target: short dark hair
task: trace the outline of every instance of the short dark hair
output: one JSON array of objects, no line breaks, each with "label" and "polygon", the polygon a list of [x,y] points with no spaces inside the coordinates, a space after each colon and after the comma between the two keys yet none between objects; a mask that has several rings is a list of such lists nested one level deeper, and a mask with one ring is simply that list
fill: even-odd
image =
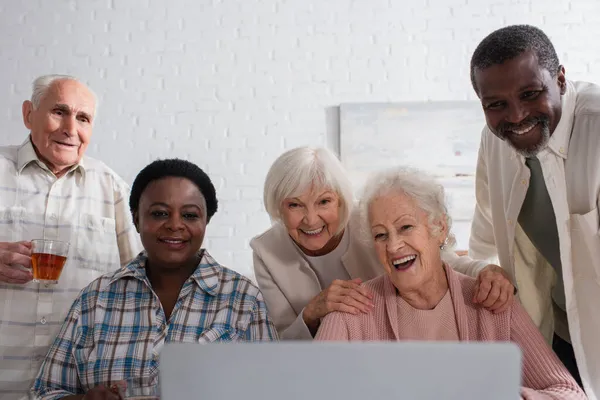
[{"label": "short dark hair", "polygon": [[215,188],[211,180],[205,172],[199,167],[193,163],[180,159],[165,159],[154,161],[141,170],[136,177],[132,186],[129,202],[130,210],[133,216],[138,209],[141,196],[146,187],[152,182],[163,178],[172,177],[179,177],[188,179],[195,184],[203,195],[206,201],[207,210],[207,223],[216,212],[218,203]]},{"label": "short dark hair", "polygon": [[554,47],[547,35],[539,28],[529,25],[512,25],[496,30],[483,39],[476,48],[471,59],[470,68],[470,73],[471,81],[474,89],[478,94],[478,89],[475,80],[475,69],[484,69],[494,65],[501,64],[531,50],[536,54],[539,65],[549,71],[554,78],[559,72],[560,65],[558,57]]}]

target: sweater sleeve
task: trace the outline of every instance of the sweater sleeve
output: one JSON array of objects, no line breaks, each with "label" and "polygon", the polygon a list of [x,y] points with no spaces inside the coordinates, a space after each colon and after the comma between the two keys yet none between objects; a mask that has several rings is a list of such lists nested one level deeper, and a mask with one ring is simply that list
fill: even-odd
[{"label": "sweater sleeve", "polygon": [[565,400],[586,399],[587,397],[571,375],[547,344],[542,335],[524,309],[518,302],[514,302],[511,312],[511,340],[519,346],[522,352],[522,384],[521,397],[528,400],[547,399],[560,399]]},{"label": "sweater sleeve", "polygon": [[346,321],[344,320],[342,312],[332,312],[325,316],[325,317],[322,321],[316,336],[314,340],[327,341],[349,341],[348,327]]}]

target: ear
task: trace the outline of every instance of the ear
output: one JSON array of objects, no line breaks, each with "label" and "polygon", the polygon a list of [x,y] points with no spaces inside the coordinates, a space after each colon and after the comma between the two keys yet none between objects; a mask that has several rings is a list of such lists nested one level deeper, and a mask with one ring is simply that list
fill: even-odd
[{"label": "ear", "polygon": [[29,100],[23,101],[22,108],[23,122],[27,129],[31,130],[32,128],[31,115],[34,110],[33,103]]},{"label": "ear", "polygon": [[448,235],[448,227],[446,215],[444,215],[439,219],[434,222],[435,225],[438,230],[438,238],[440,242],[440,246],[444,245],[446,239]]},{"label": "ear", "polygon": [[566,83],[565,70],[564,66],[560,65],[558,73],[556,78],[560,89],[560,94],[563,95],[566,93]]},{"label": "ear", "polygon": [[137,232],[140,233],[139,226],[139,215],[138,211],[135,211],[133,215],[133,222]]}]

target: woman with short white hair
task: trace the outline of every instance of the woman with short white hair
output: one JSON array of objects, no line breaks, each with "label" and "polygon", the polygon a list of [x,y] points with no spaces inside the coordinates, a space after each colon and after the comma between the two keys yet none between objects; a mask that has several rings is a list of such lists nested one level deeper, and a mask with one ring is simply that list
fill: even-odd
[{"label": "woman with short white hair", "polygon": [[[380,275],[383,271],[376,258],[371,246],[360,238],[358,215],[353,210],[354,201],[352,186],[343,167],[337,157],[325,148],[300,147],[285,152],[272,165],[267,175],[264,187],[264,199],[265,207],[274,224],[271,228],[251,240],[250,245],[253,250],[255,276],[280,337],[289,340],[311,340],[315,335],[323,318],[333,310],[357,315],[369,313],[373,306],[371,293],[361,286],[362,282]],[[479,272],[482,279],[490,289],[481,291],[481,299],[476,299],[487,307],[493,307],[500,311],[512,301],[513,287],[497,266],[492,266],[450,253],[447,260],[452,266]]]}]

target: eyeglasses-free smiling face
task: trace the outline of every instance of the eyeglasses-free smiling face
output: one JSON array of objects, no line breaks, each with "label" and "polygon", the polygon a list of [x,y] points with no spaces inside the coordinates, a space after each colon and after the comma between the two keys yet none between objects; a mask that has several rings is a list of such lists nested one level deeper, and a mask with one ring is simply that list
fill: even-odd
[{"label": "eyeglasses-free smiling face", "polygon": [[31,132],[31,138],[40,159],[57,175],[61,175],[65,170],[78,163],[83,156],[88,146],[92,133],[92,126],[95,109],[95,100],[93,95],[85,85],[74,80],[65,79],[53,82],[46,94],[41,100],[38,108],[34,109],[31,101],[24,101],[23,106],[23,117],[25,125]]},{"label": "eyeglasses-free smiling face", "polygon": [[339,227],[340,221],[340,200],[339,195],[332,190],[327,188],[315,189],[311,188],[299,196],[284,199],[282,203],[281,215],[283,222],[287,229],[289,236],[302,248],[311,251],[317,251],[324,248],[332,238],[334,238]]},{"label": "eyeglasses-free smiling face", "polygon": [[442,266],[440,249],[447,232],[446,224],[438,221],[432,222],[441,228],[439,236],[433,236],[428,222],[429,218],[428,214],[418,206],[414,200],[405,194],[396,192],[382,195],[374,199],[369,208],[369,219],[371,226],[371,232],[377,257],[394,284],[400,292],[413,290],[420,287],[431,278]]},{"label": "eyeglasses-free smiling face", "polygon": [[518,152],[526,157],[535,155],[547,145],[550,137],[560,121],[562,110],[561,95],[566,92],[566,82],[563,68],[553,77],[551,72],[539,65],[537,57],[534,52],[529,51],[498,65],[493,65],[487,68],[475,70],[475,79],[488,127],[498,137],[506,141]]},{"label": "eyeglasses-free smiling face", "polygon": [[198,261],[196,256],[202,245],[205,234],[207,223],[206,201],[198,187],[191,181],[185,178],[175,177],[167,177],[151,182],[144,190],[140,198],[138,210],[135,215],[136,225],[138,229],[142,243],[148,255],[149,262],[166,267],[174,267],[191,266]]}]

